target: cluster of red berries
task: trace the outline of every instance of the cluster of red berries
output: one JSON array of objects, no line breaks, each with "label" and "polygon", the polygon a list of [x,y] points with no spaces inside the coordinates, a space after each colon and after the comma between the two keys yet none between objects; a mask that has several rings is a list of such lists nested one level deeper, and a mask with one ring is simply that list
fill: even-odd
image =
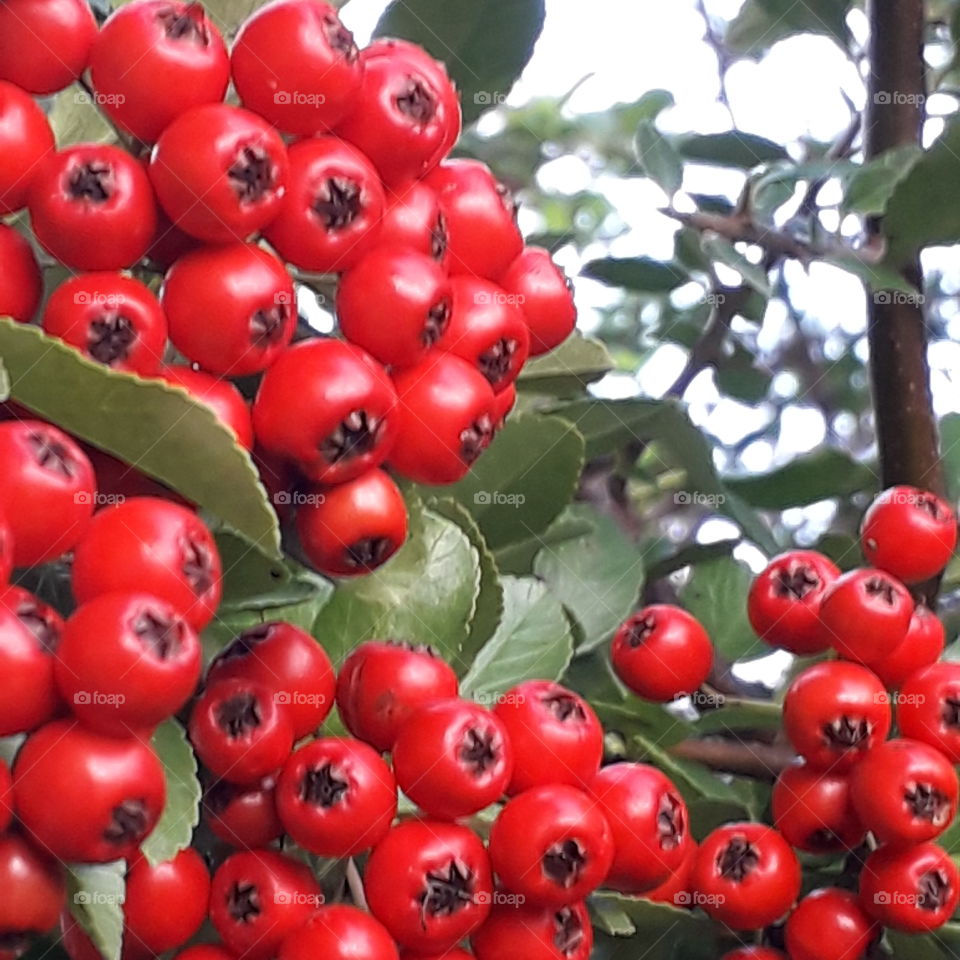
[{"label": "cluster of red berries", "polygon": [[[460,100],[443,66],[414,44],[381,39],[360,52],[332,6],[322,0],[275,0],[245,21],[230,51],[200,5],[179,0],[135,0],[115,11],[99,31],[85,0],[11,0],[0,5],[0,214],[27,209],[33,234],[44,251],[77,274],[52,291],[40,320],[44,330],[114,369],[163,379],[210,405],[243,445],[263,451],[264,478],[279,505],[297,505],[297,527],[305,556],[322,572],[342,576],[367,572],[389,559],[407,536],[404,500],[383,465],[418,482],[447,485],[461,478],[489,444],[516,400],[514,382],[528,357],[553,349],[571,333],[577,316],[568,284],[546,250],[524,246],[512,197],[481,162],[446,159],[461,130]],[[79,79],[89,66],[88,94],[121,133],[125,146],[89,142],[56,150],[49,123],[32,96],[52,93]],[[0,224],[0,313],[29,323],[39,307],[42,279],[32,248],[18,231]],[[314,338],[292,344],[298,317],[290,264],[302,274],[340,274],[335,306],[343,339]],[[251,411],[232,379],[262,374]],[[160,296],[128,270],[162,277]],[[242,107],[222,102],[231,80]],[[168,339],[187,365],[168,364]]]}]

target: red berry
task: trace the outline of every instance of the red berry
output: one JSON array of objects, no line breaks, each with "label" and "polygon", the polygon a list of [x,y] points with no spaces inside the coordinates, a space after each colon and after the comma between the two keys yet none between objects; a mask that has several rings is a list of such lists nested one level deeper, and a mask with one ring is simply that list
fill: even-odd
[{"label": "red berry", "polygon": [[571,283],[555,263],[548,251],[537,247],[527,246],[509,267],[500,282],[505,291],[514,297],[521,308],[530,332],[530,356],[538,356],[557,347],[572,334],[576,324],[577,314]]},{"label": "red berry", "polygon": [[221,780],[214,784],[204,796],[205,819],[213,833],[230,846],[250,849],[267,846],[280,837],[284,831],[276,810],[275,795],[275,782],[269,778],[255,785],[241,786]]},{"label": "red berry", "polygon": [[801,900],[787,921],[785,929],[786,944],[791,960],[861,960],[875,936],[874,924],[864,913],[855,894],[848,891],[834,888],[817,889]]},{"label": "red berry", "polygon": [[194,400],[211,408],[216,417],[233,435],[237,443],[246,449],[252,449],[254,438],[250,410],[244,397],[236,387],[228,381],[219,379],[201,371],[184,366],[167,365],[159,371],[159,376],[169,384],[185,390]]},{"label": "red berry", "polygon": [[175,955],[175,960],[235,960],[234,955],[229,951],[221,946],[213,944],[200,944],[189,947]]},{"label": "red berry", "polygon": [[[35,169],[55,148],[54,135],[44,112],[29,94],[14,84],[0,80],[0,214],[16,212],[26,205],[29,185]],[[4,69],[0,63],[0,73]]]},{"label": "red berry", "polygon": [[788,842],[796,848],[815,854],[833,853],[856,847],[863,839],[865,831],[854,811],[851,803],[848,778],[842,775],[814,770],[804,765],[794,765],[785,769],[776,781],[772,796],[772,807],[774,824]]},{"label": "red berry", "polygon": [[693,906],[693,898],[691,894],[691,883],[692,871],[698,848],[698,844],[688,834],[688,839],[683,845],[684,851],[683,858],[679,867],[673,871],[663,883],[643,893],[643,898],[655,902],[668,904],[672,906],[689,908]]},{"label": "red berry", "polygon": [[13,555],[14,551],[13,536],[11,528],[1,511],[0,514],[0,588],[7,585],[13,570]]},{"label": "red berry", "polygon": [[14,816],[12,785],[12,778],[6,762],[0,759],[0,833],[5,833],[9,828]]},{"label": "red berry", "polygon": [[0,837],[0,886],[5,891],[0,903],[0,935],[5,943],[16,944],[26,935],[45,933],[56,924],[65,900],[65,884],[62,867],[39,849],[33,846],[23,837],[15,833],[7,833]]},{"label": "red berry", "polygon": [[388,191],[378,241],[381,246],[405,247],[428,256],[445,266],[448,241],[445,221],[441,212],[436,193],[422,181],[414,180]]},{"label": "red berry", "polygon": [[928,744],[943,753],[953,764],[960,763],[960,664],[952,662],[933,663],[916,672],[903,684],[897,700],[897,718],[902,736]]},{"label": "red berry", "polygon": [[501,905],[494,908],[489,918],[472,936],[471,943],[476,960],[501,960],[505,957],[522,957],[526,960],[589,960],[593,945],[593,931],[586,905],[580,903],[558,909],[553,908]]},{"label": "red berry", "polygon": [[32,320],[40,304],[42,292],[42,275],[31,247],[21,235],[11,227],[0,223],[0,261],[5,265],[0,277],[0,316],[8,316],[19,322],[27,323]]},{"label": "red berry", "polygon": [[314,960],[321,957],[325,960],[398,960],[399,956],[396,945],[384,926],[368,914],[354,907],[343,905],[334,905],[322,908],[302,927],[294,932],[282,942],[277,960]]},{"label": "red berry", "polygon": [[936,662],[943,652],[945,645],[945,630],[941,620],[920,602],[914,609],[905,639],[886,657],[871,664],[871,668],[889,689],[901,688],[911,675],[923,668]]}]

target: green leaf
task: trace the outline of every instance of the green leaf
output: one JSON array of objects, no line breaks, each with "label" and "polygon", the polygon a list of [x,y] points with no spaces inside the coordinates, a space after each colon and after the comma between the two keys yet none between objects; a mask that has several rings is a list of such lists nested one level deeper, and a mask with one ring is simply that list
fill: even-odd
[{"label": "green leaf", "polygon": [[97,107],[90,96],[78,85],[74,84],[57,94],[48,115],[48,119],[54,132],[57,143],[61,149],[68,145],[80,143],[111,143],[117,140],[116,132]]},{"label": "green leaf", "polygon": [[745,700],[741,701],[728,701],[720,694],[716,694],[723,706],[703,713],[695,723],[696,730],[699,735],[714,733],[724,734],[741,730],[767,730],[775,732],[780,728],[782,721],[782,705],[774,701]]},{"label": "green leaf", "polygon": [[960,495],[960,414],[953,413],[945,416],[941,419],[939,426],[947,485],[951,500],[956,500]]},{"label": "green leaf", "polygon": [[432,645],[449,661],[455,661],[469,634],[469,625],[474,614],[481,583],[480,560],[468,537],[458,525],[416,504],[411,504],[409,540],[386,565],[369,575],[340,583],[329,602],[319,612],[312,631],[336,663],[340,663],[355,646],[364,640],[393,638]]},{"label": "green leaf", "polygon": [[620,449],[631,441],[648,439],[656,428],[656,421],[662,414],[664,402],[642,398],[632,398],[625,400],[608,400],[590,399],[579,401],[557,408],[558,414],[573,423],[586,441],[586,455],[589,460]]},{"label": "green leaf", "polygon": [[609,257],[588,262],[584,267],[582,275],[610,286],[621,288],[629,291],[656,294],[667,293],[689,281],[691,276],[685,270],[676,264],[654,260],[648,257],[642,257],[622,258]]},{"label": "green leaf", "polygon": [[397,37],[416,42],[445,63],[450,74],[460,90],[465,123],[471,123],[487,110],[503,102],[530,59],[543,27],[545,13],[543,0],[487,0],[483,4],[470,0],[395,0],[387,9],[376,26],[375,35]]},{"label": "green leaf", "polygon": [[563,396],[580,393],[587,384],[599,379],[613,368],[613,362],[607,349],[600,341],[584,337],[578,330],[557,348],[528,362],[521,373],[518,382],[519,390]]},{"label": "green leaf", "polygon": [[4,402],[10,397],[10,383],[7,371],[0,358],[0,402]]},{"label": "green leaf", "polygon": [[910,296],[917,297],[917,290],[899,271],[884,263],[874,263],[866,262],[854,252],[847,255],[832,255],[821,257],[822,261],[852,274],[861,279],[870,291],[897,291]]},{"label": "green leaf", "polygon": [[633,106],[634,115],[637,122],[644,120],[656,120],[660,113],[675,105],[674,95],[669,90],[661,89],[653,89],[643,94]]},{"label": "green leaf", "polygon": [[123,930],[123,906],[125,891],[126,861],[120,860],[105,864],[84,864],[72,865],[67,868],[68,907],[83,930],[87,933],[104,960],[119,960],[122,946]]},{"label": "green leaf", "polygon": [[525,539],[546,529],[573,497],[583,463],[583,440],[572,424],[559,418],[534,415],[519,415],[510,419],[488,450],[463,480],[452,486],[431,489],[434,496],[453,496],[472,514],[492,550]]},{"label": "green leaf", "polygon": [[249,453],[238,446],[232,432],[220,422],[210,408],[191,399],[182,389],[113,370],[82,357],[77,351],[34,327],[0,318],[0,355],[10,375],[12,398],[52,422],[161,481],[209,511],[269,554],[279,555],[279,532],[277,520]]},{"label": "green leaf", "polygon": [[754,405],[759,403],[766,398],[772,379],[770,371],[756,366],[754,354],[737,343],[732,355],[721,360],[715,370],[715,379],[718,390],[730,397],[744,403]]},{"label": "green leaf", "polygon": [[716,650],[728,660],[735,661],[764,649],[752,629],[746,614],[746,600],[753,577],[746,566],[730,557],[723,557],[700,564],[693,568],[692,576],[681,592],[681,599],[687,610],[702,623],[710,636]]},{"label": "green leaf", "polygon": [[732,130],[725,132],[701,135],[693,134],[675,138],[673,144],[680,156],[689,161],[717,166],[748,170],[761,164],[790,159],[784,147],[764,137]]},{"label": "green leaf", "polygon": [[594,529],[592,523],[579,515],[573,515],[572,508],[566,508],[545,531],[504,547],[496,552],[497,564],[501,572],[522,575],[532,574],[535,557],[545,547],[554,546],[569,542],[590,534]]},{"label": "green leaf", "polygon": [[946,927],[937,930],[933,935],[919,936],[888,930],[886,934],[886,940],[892,950],[892,957],[898,960],[952,960],[958,956],[956,949],[960,949],[960,940],[954,927],[953,936],[954,940],[953,947],[945,940],[944,934]]},{"label": "green leaf", "polygon": [[573,649],[572,633],[560,602],[545,585],[535,578],[503,577],[504,597],[504,615],[495,634],[479,653],[461,684],[462,694],[484,702],[491,702],[517,684],[530,679],[560,679],[569,664]]},{"label": "green leaf", "polygon": [[856,172],[848,178],[841,207],[843,211],[867,215],[880,215],[884,213],[888,202],[897,186],[910,172],[914,166],[924,155],[922,149],[914,143],[889,150],[873,160],[857,168]]},{"label": "green leaf", "polygon": [[672,144],[656,127],[652,120],[645,120],[638,125],[635,141],[636,155],[641,168],[647,176],[655,182],[671,197],[679,191],[683,178],[683,164],[680,156]]},{"label": "green leaf", "polygon": [[614,520],[585,505],[576,505],[569,510],[571,515],[589,520],[594,528],[592,535],[554,547],[544,548],[535,559],[534,575],[547,584],[579,626],[582,637],[581,649],[589,649],[606,641],[634,607],[644,575],[643,556],[627,538]]},{"label": "green leaf", "polygon": [[792,0],[746,0],[739,13],[728,26],[724,37],[725,45],[736,55],[758,58],[777,42],[791,36],[807,33],[823,34],[835,39],[845,51],[851,38],[845,20],[850,0],[807,0],[803,3],[797,3]]},{"label": "green leaf", "polygon": [[703,766],[674,756],[664,749],[662,744],[653,742],[646,737],[635,736],[632,741],[640,753],[641,759],[654,765],[670,776],[685,799],[690,804],[702,798],[726,802],[732,805],[737,805],[742,812],[741,817],[749,814],[749,809],[733,784],[722,779]]},{"label": "green leaf", "polygon": [[875,473],[843,451],[833,448],[821,448],[811,453],[801,455],[782,467],[761,475],[725,478],[725,485],[748,503],[758,508],[780,510],[807,505],[835,497],[846,497],[864,490],[876,490],[877,480]]},{"label": "green leaf", "polygon": [[[663,705],[642,700],[631,695],[621,702],[612,703],[589,696],[589,692],[585,690],[566,682],[583,695],[591,699],[591,703],[606,731],[618,733],[627,740],[638,738],[653,742],[666,749],[694,734],[692,725],[667,711]],[[577,657],[573,666],[581,664],[583,658]],[[573,676],[579,675],[579,671],[572,671]]]},{"label": "green leaf", "polygon": [[149,862],[153,866],[171,859],[180,851],[190,845],[194,828],[199,823],[201,794],[196,757],[183,728],[177,721],[172,719],[159,726],[152,737],[152,744],[164,767],[167,787],[167,796],[165,808],[154,830],[140,848]]},{"label": "green leaf", "polygon": [[738,251],[734,245],[728,239],[708,230],[703,235],[701,242],[703,251],[707,256],[728,266],[737,272],[745,282],[758,292],[768,297],[772,295],[772,291],[767,273],[760,264],[754,264]]}]

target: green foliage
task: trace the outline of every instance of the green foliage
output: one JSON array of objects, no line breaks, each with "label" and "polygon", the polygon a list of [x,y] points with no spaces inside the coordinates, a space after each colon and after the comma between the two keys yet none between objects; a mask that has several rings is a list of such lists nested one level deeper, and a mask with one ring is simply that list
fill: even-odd
[{"label": "green foliage", "polygon": [[728,26],[724,38],[731,51],[737,54],[757,58],[780,40],[802,33],[824,34],[838,41],[845,50],[851,38],[845,20],[846,13],[850,5],[848,0],[812,0],[799,4],[786,0],[746,0],[738,15]]},{"label": "green foliage", "polygon": [[105,864],[80,864],[69,867],[67,871],[67,904],[75,919],[90,938],[94,946],[105,960],[120,960],[123,934],[123,907],[126,865],[123,860]]}]

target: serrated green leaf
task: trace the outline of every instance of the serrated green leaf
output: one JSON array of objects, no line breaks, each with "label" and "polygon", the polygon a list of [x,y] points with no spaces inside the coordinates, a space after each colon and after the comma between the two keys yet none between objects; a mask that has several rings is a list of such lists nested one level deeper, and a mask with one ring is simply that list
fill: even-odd
[{"label": "serrated green leaf", "polygon": [[656,127],[652,120],[644,120],[638,126],[635,141],[636,154],[641,169],[671,197],[680,189],[683,179],[683,165],[681,157],[671,143]]},{"label": "serrated green leaf", "polygon": [[238,446],[232,432],[219,421],[210,408],[191,399],[182,389],[113,370],[82,357],[77,351],[34,327],[0,318],[0,355],[10,376],[12,398],[52,422],[161,481],[216,516],[269,554],[279,555],[279,532],[277,520],[249,453]]},{"label": "serrated green leaf", "polygon": [[707,134],[692,134],[674,138],[673,144],[680,156],[688,161],[713,165],[747,170],[764,163],[789,160],[789,155],[784,147],[766,138],[736,130]]},{"label": "serrated green leaf", "polygon": [[304,570],[295,573],[291,564],[266,555],[242,538],[226,531],[219,531],[215,537],[224,572],[223,591],[220,611],[239,610],[264,610],[307,600],[323,584],[332,589],[327,581],[312,572]]},{"label": "serrated green leaf", "polygon": [[586,385],[599,379],[613,368],[613,361],[605,345],[596,339],[586,338],[576,330],[565,342],[552,351],[529,361],[521,372],[517,385],[520,390],[557,396],[568,396],[581,393]]},{"label": "serrated green leaf", "polygon": [[504,547],[497,551],[495,555],[500,572],[518,575],[532,574],[535,557],[544,547],[555,546],[586,536],[594,530],[593,525],[581,516],[573,516],[568,508],[557,517],[545,531]]},{"label": "serrated green leaf", "polygon": [[82,864],[70,865],[67,869],[67,904],[72,914],[105,960],[120,960],[123,935],[123,905],[125,894],[125,882],[126,864],[123,860],[105,864]]},{"label": "serrated green leaf", "polygon": [[628,258],[609,257],[591,261],[584,266],[582,275],[601,282],[607,285],[635,292],[654,294],[667,293],[689,281],[690,277],[686,270],[676,264],[654,260],[647,256]]},{"label": "serrated green leaf", "polygon": [[860,166],[847,180],[841,210],[866,215],[880,215],[884,213],[888,202],[898,184],[909,174],[913,167],[923,156],[923,151],[919,146],[911,144],[889,150],[873,160]]},{"label": "serrated green leaf", "polygon": [[66,146],[81,143],[113,143],[118,139],[114,129],[104,117],[88,93],[75,83],[56,95],[48,115],[58,146],[62,149]]},{"label": "serrated green leaf", "polygon": [[713,232],[708,231],[703,234],[701,242],[704,253],[712,259],[724,264],[737,272],[745,282],[758,292],[767,297],[772,295],[769,277],[761,265],[750,262],[728,239]]}]

